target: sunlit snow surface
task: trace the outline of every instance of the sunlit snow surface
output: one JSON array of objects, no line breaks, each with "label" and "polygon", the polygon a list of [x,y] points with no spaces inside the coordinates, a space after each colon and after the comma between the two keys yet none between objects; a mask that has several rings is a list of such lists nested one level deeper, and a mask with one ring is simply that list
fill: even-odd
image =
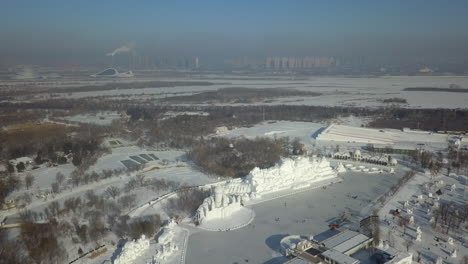
[{"label": "sunlit snow surface", "polygon": [[255,218],[248,226],[229,232],[209,232],[203,231],[190,234],[186,258],[188,263],[198,264],[233,263],[266,263],[270,264],[282,263],[286,260],[279,252],[279,241],[288,234],[298,234],[305,235],[321,233],[328,228],[328,222],[346,211],[352,215],[356,216],[368,205],[370,201],[376,198],[391,186],[401,176],[400,172],[394,175],[385,173],[370,175],[362,173],[349,172],[344,175],[344,182],[336,183],[323,189],[313,189],[270,201],[250,206],[255,211]]},{"label": "sunlit snow surface", "polygon": [[64,97],[79,98],[99,96],[113,97],[117,99],[121,96],[130,96],[130,98],[157,99],[175,96],[195,94],[203,91],[216,90],[221,88],[234,87],[261,88],[275,88],[296,89],[322,93],[322,96],[308,97],[302,97],[278,98],[258,103],[273,105],[278,104],[301,105],[342,106],[368,106],[375,107],[387,105],[381,100],[396,97],[407,99],[408,104],[400,104],[401,107],[430,108],[467,108],[468,93],[423,92],[415,91],[402,91],[408,87],[435,87],[448,88],[452,83],[464,88],[468,88],[468,77],[462,76],[385,76],[383,77],[311,77],[304,79],[288,79],[270,80],[266,76],[264,80],[241,80],[228,78],[224,79],[215,79],[205,78],[192,81],[206,81],[215,83],[215,85],[205,86],[181,86],[162,88],[125,89],[115,90],[84,92],[77,92],[69,94],[63,94]]}]

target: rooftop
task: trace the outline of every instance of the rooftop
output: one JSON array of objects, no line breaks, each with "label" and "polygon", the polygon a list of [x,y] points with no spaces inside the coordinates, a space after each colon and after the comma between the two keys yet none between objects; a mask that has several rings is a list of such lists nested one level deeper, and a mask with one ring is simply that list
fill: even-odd
[{"label": "rooftop", "polygon": [[371,241],[371,238],[368,237],[362,234],[357,234],[359,235],[354,236],[340,244],[334,247],[333,249],[338,251],[342,253],[347,253],[351,250],[355,248],[360,246],[365,243]]},{"label": "rooftop", "polygon": [[306,260],[304,260],[298,257],[296,257],[284,263],[285,264],[310,264],[310,262]]},{"label": "rooftop", "polygon": [[331,259],[339,264],[355,264],[360,263],[360,261],[356,259],[342,253],[334,249],[330,249],[322,253],[322,256],[326,258]]},{"label": "rooftop", "polygon": [[[345,230],[345,231],[340,232],[327,239],[322,241],[323,244],[328,248],[334,248],[345,242],[346,242],[360,235],[365,236],[357,232],[349,230]],[[357,241],[356,239],[354,243],[357,243],[358,239]]]}]

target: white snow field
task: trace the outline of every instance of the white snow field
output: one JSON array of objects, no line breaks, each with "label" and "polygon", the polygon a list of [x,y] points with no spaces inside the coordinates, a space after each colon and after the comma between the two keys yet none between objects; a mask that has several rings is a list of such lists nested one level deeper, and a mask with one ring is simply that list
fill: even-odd
[{"label": "white snow field", "polygon": [[196,227],[208,231],[229,231],[245,227],[253,221],[255,217],[255,212],[250,208],[240,206],[233,211],[229,213],[229,216],[225,217],[210,218],[205,220],[199,225]]},{"label": "white snow field", "polygon": [[468,93],[428,92],[402,91],[408,87],[447,87],[451,84],[456,84],[464,88],[468,88],[468,77],[464,76],[393,76],[371,77],[311,77],[295,80],[290,78],[274,79],[267,77],[263,80],[241,80],[227,76],[212,76],[199,79],[177,79],[179,80],[215,82],[215,85],[203,86],[181,86],[161,88],[128,89],[85,92],[76,92],[69,95],[65,93],[61,96],[76,98],[103,96],[109,97],[144,98],[161,98],[173,96],[186,95],[229,87],[266,88],[275,88],[296,89],[322,93],[322,96],[310,97],[301,97],[279,98],[257,103],[262,104],[318,105],[325,106],[365,106],[376,107],[388,105],[381,100],[397,97],[407,99],[407,104],[400,104],[401,107],[424,108],[467,108]]},{"label": "white snow field", "polygon": [[145,251],[149,249],[150,244],[150,240],[143,235],[142,236],[142,237],[134,241],[128,241],[121,249],[121,251],[114,260],[112,264],[125,264],[134,262],[135,260],[145,253]]},{"label": "white snow field", "polygon": [[402,146],[417,147],[417,144],[423,144],[426,146],[432,146],[436,148],[445,148],[448,143],[448,135],[429,132],[427,131],[408,130],[384,129],[375,129],[331,124],[317,136],[317,141],[321,143],[324,142],[338,142],[340,143],[345,142],[366,144],[370,143],[371,144],[391,146],[401,147]]},{"label": "white snow field", "polygon": [[317,234],[328,228],[328,223],[344,211],[355,217],[354,221],[362,220],[359,216],[362,209],[393,185],[402,174],[403,170],[398,170],[396,174],[367,174],[352,172],[344,174],[344,181],[324,187],[311,189],[287,195],[255,204],[247,205],[255,211],[255,217],[251,223],[245,227],[228,232],[210,232],[195,228],[191,233],[187,250],[186,263],[196,264],[241,263],[283,263],[287,260],[279,253],[280,241],[283,237],[292,234]]},{"label": "white snow field", "polygon": [[105,112],[101,112],[93,114],[79,114],[77,115],[64,117],[63,120],[65,120],[69,121],[73,123],[87,123],[101,125],[107,125],[111,124],[112,121],[120,118],[120,115],[116,112],[109,111]]},{"label": "white snow field", "polygon": [[145,149],[135,146],[130,146],[126,147],[113,148],[111,154],[108,154],[101,157],[96,164],[90,167],[89,171],[101,172],[102,170],[117,169],[126,169],[126,163],[130,166],[144,164],[147,166],[144,170],[147,177],[156,177],[161,179],[174,181],[190,185],[197,185],[206,184],[214,181],[215,179],[209,178],[209,176],[193,168],[185,162],[186,159],[185,152],[177,150],[167,151],[158,151],[149,149]]},{"label": "white snow field", "polygon": [[[159,159],[146,163],[149,170],[141,172],[145,175],[145,179],[160,179],[176,182],[183,185],[193,186],[194,185],[202,185],[214,182],[218,180],[193,168],[185,162],[184,151],[153,151],[148,149],[144,149],[134,146],[129,147],[121,147],[112,149],[112,153],[99,158],[95,165],[91,166],[86,172],[90,173],[94,171],[100,173],[104,170],[122,169],[122,174],[98,181],[73,187],[67,181],[71,172],[77,168],[70,164],[66,164],[55,167],[43,167],[29,172],[35,177],[34,185],[28,190],[23,190],[11,194],[8,199],[14,199],[28,193],[33,197],[31,204],[26,205],[25,209],[33,209],[37,211],[43,210],[51,201],[58,201],[62,202],[66,199],[73,197],[80,197],[84,198],[86,191],[92,190],[99,194],[104,193],[107,188],[111,186],[115,186],[122,189],[131,178],[125,174],[126,167],[121,161],[130,159],[129,156],[139,156],[142,160],[149,161],[138,155],[145,154],[152,154]],[[136,197],[136,202],[138,207],[164,194],[168,191],[157,192],[142,187],[135,191]],[[51,195],[51,185],[55,180],[57,172],[63,173],[65,177],[65,184],[60,188],[60,192],[56,194]],[[13,216],[19,213],[20,209],[17,208],[0,212],[0,220],[7,216]],[[15,217],[9,217],[10,221],[14,222]],[[129,174],[134,176],[136,172]]]},{"label": "white snow field", "polygon": [[289,137],[291,140],[295,138],[299,138],[302,144],[306,146],[312,146],[315,142],[313,133],[321,128],[326,126],[326,124],[307,122],[281,121],[268,121],[249,127],[241,127],[230,130],[220,135],[224,137],[240,137],[253,138],[261,136],[282,138],[280,137]]},{"label": "white snow field", "polygon": [[[468,230],[462,227],[455,233],[443,234],[434,230],[431,226],[432,211],[436,208],[429,205],[445,202],[452,202],[464,204],[468,203],[468,186],[463,184],[462,177],[452,173],[450,177],[441,175],[432,180],[430,176],[418,172],[413,179],[406,184],[389,200],[385,204],[381,209],[379,215],[381,220],[381,232],[383,240],[389,240],[389,233],[392,234],[396,248],[402,250],[406,250],[405,246],[408,241],[412,241],[410,252],[415,255],[420,251],[423,263],[436,263],[437,258],[441,258],[444,263],[455,264],[460,263],[462,257],[468,254],[468,241],[467,236]],[[402,217],[412,218],[406,230],[398,225],[398,217],[392,217],[391,212],[398,208],[402,213]],[[434,194],[439,188],[442,192],[441,196]],[[456,257],[451,256],[454,250],[458,251]],[[453,243],[448,242],[453,239]]]}]

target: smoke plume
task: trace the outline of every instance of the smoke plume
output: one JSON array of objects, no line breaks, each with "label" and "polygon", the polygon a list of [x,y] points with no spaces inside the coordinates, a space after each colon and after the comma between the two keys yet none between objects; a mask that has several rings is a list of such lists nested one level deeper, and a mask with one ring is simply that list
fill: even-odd
[{"label": "smoke plume", "polygon": [[134,44],[133,42],[127,45],[122,46],[116,49],[112,52],[105,54],[108,56],[115,56],[116,54],[129,52],[134,48]]}]

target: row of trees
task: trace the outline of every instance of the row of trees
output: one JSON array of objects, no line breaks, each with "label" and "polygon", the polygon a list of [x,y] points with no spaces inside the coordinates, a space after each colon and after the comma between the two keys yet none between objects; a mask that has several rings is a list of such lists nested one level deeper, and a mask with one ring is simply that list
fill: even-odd
[{"label": "row of trees", "polygon": [[397,193],[402,187],[403,186],[416,175],[416,172],[413,170],[407,170],[402,177],[398,179],[398,182],[391,186],[389,190],[381,196],[378,200],[382,205],[384,204],[387,198],[391,197]]},{"label": "row of trees", "polygon": [[404,128],[402,127],[416,128],[434,131],[435,130],[468,131],[468,110],[464,109],[412,109],[393,107],[371,108],[355,107],[334,107],[320,106],[286,105],[258,106],[253,105],[245,106],[186,106],[154,105],[154,101],[142,99],[137,105],[132,98],[122,100],[107,98],[57,99],[34,102],[11,103],[5,102],[0,104],[0,109],[20,109],[75,110],[90,111],[107,110],[120,111],[129,109],[129,113],[135,121],[141,119],[132,113],[142,111],[131,111],[137,109],[143,109],[145,113],[145,118],[154,118],[159,113],[167,111],[202,111],[209,112],[211,116],[215,114],[225,114],[232,117],[234,115],[244,122],[253,123],[261,121],[264,117],[268,120],[288,120],[317,121],[349,115],[362,116],[375,116],[380,118],[370,123],[371,127]]},{"label": "row of trees", "polygon": [[238,139],[212,138],[209,140],[204,140],[199,142],[189,153],[189,157],[194,164],[207,173],[212,174],[229,177],[241,177],[247,175],[254,167],[267,168],[272,166],[280,160],[281,156],[289,156],[289,145],[285,145],[285,139],[279,139],[262,138],[248,139],[244,138]]},{"label": "row of trees", "polygon": [[229,87],[211,91],[207,91],[190,95],[173,96],[171,97],[160,99],[160,101],[174,103],[207,103],[211,104],[216,103],[251,103],[260,102],[267,99],[282,97],[300,97],[298,96],[307,97],[322,95],[320,93],[308,91],[304,91],[292,89],[276,88],[257,88],[235,87]]},{"label": "row of trees", "polygon": [[432,227],[439,230],[446,234],[450,231],[456,232],[460,229],[462,224],[466,223],[468,220],[468,203],[456,203],[452,201],[450,202],[441,202],[438,209],[433,211],[434,221]]},{"label": "row of trees", "polygon": [[[49,263],[50,255],[44,253],[42,255],[36,252],[38,248],[42,249],[46,248],[50,249],[49,252],[55,252],[60,251],[62,255],[57,254],[61,259],[56,261],[60,263],[66,259],[65,249],[53,241],[70,239],[75,243],[85,245],[91,242],[96,243],[112,232],[119,237],[126,237],[137,238],[144,234],[150,237],[160,230],[161,222],[159,215],[155,215],[129,221],[128,216],[122,216],[123,211],[127,211],[136,205],[136,196],[133,192],[122,194],[120,189],[114,186],[108,187],[100,196],[91,190],[85,193],[84,198],[78,197],[68,198],[61,203],[58,201],[52,201],[40,212],[27,210],[20,212],[20,218],[25,225],[22,228],[21,239],[17,240],[28,253],[34,263]],[[35,248],[29,247],[28,241],[32,241],[37,234],[34,223],[40,221],[47,222],[50,228],[45,229],[50,240],[44,240],[36,241]],[[24,263],[30,263],[26,261]]]},{"label": "row of trees", "polygon": [[[0,159],[12,159],[25,156],[35,156],[34,160],[36,164],[41,164],[46,160],[55,163],[63,162],[64,156],[57,155],[60,153],[64,155],[72,154],[74,158],[73,162],[76,166],[80,165],[81,160],[101,150],[101,135],[105,134],[107,130],[103,127],[95,125],[85,124],[78,126],[71,126],[67,127],[63,125],[53,124],[52,123],[40,124],[25,124],[16,129],[0,132]],[[71,134],[77,135],[71,138]]]},{"label": "row of trees", "polygon": [[203,202],[205,198],[209,197],[210,191],[203,190],[198,188],[191,188],[185,187],[177,190],[177,196],[168,200],[165,204],[165,212],[172,218],[179,219],[177,218],[191,217],[195,215],[196,211]]}]

